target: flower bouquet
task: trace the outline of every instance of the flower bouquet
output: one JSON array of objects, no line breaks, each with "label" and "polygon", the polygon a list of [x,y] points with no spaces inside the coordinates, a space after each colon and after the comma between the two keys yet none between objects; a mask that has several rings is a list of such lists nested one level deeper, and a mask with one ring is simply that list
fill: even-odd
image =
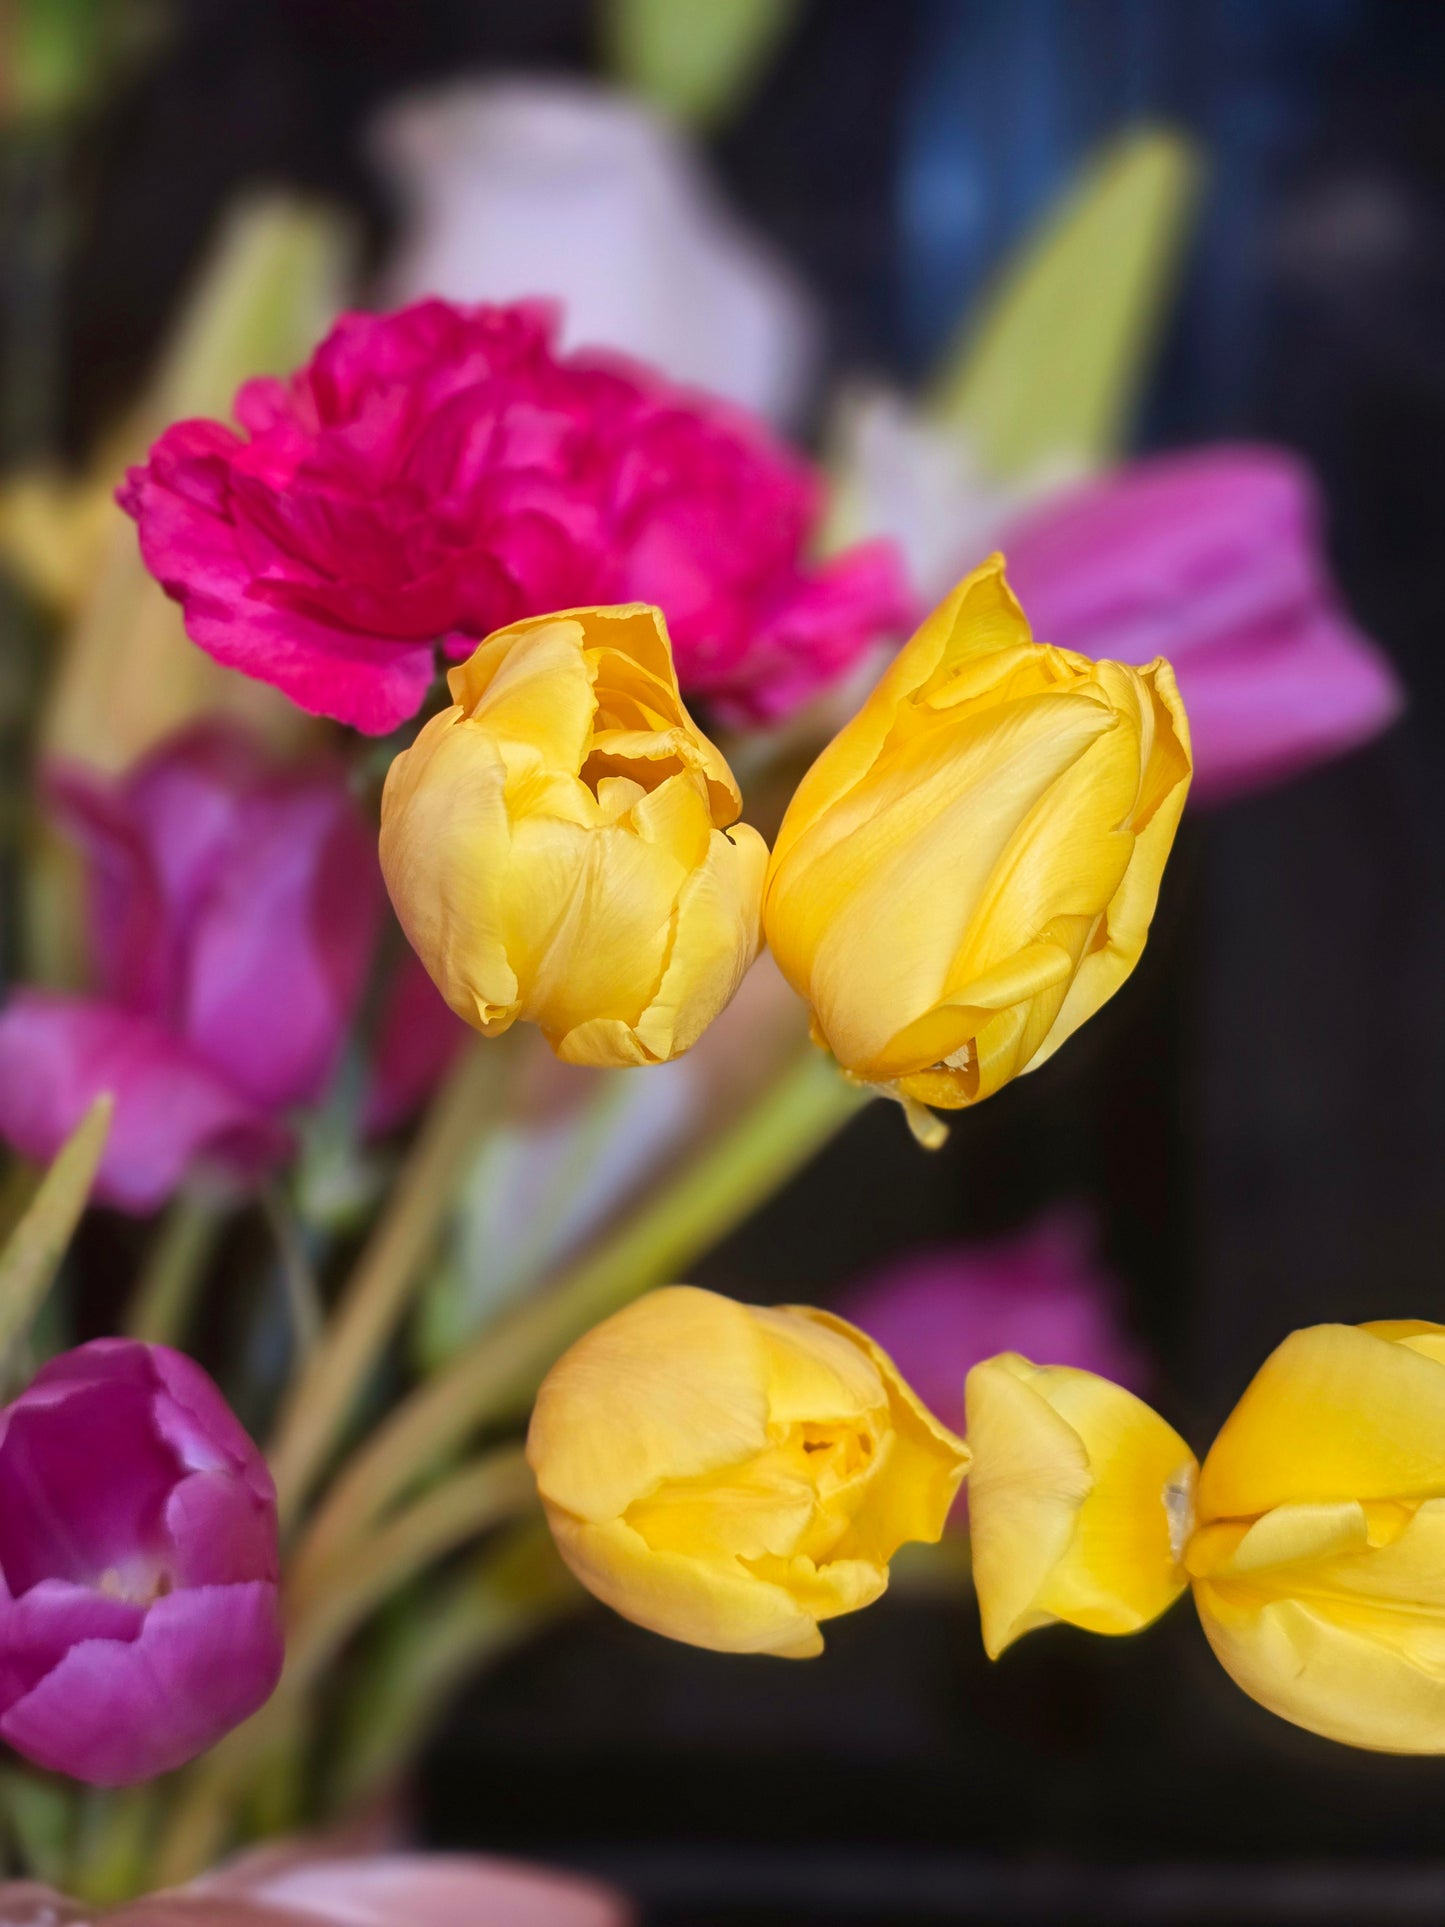
[{"label": "flower bouquet", "polygon": [[[927,398],[839,404],[831,477],[742,409],[602,345],[563,348],[550,305],[421,299],[261,354],[234,314],[284,292],[303,335],[339,252],[316,216],[253,207],[227,238],[122,464],[109,450],[90,483],[129,523],[15,494],[1,534],[64,638],[37,698],[23,856],[27,965],[0,1013],[0,1133],[11,1148],[0,1272],[0,1737],[29,1765],[6,1769],[7,1834],[19,1872],[120,1911],[116,1921],[620,1921],[613,1896],[503,1865],[253,1844],[341,1826],[385,1807],[456,1684],[588,1593],[658,1634],[729,1652],[816,1656],[825,1621],[876,1602],[901,1545],[939,1541],[966,1476],[975,1583],[990,1653],[1047,1620],[1131,1632],[1192,1586],[1209,1641],[1240,1685],[1285,1717],[1350,1743],[1432,1752],[1445,1745],[1435,1645],[1445,1338],[1424,1323],[1300,1332],[1267,1362],[1201,1467],[1168,1423],[1094,1363],[1136,1376],[1110,1320],[1081,1323],[1071,1233],[1048,1244],[1061,1354],[1037,1366],[1010,1346],[1008,1266],[934,1270],[917,1367],[898,1286],[859,1293],[856,1313],[740,1305],[678,1280],[869,1101],[890,1099],[924,1148],[942,1142],[949,1116],[1043,1065],[1127,980],[1143,950],[1187,794],[1208,801],[1291,773],[1381,728],[1399,693],[1328,583],[1307,478],[1275,451],[1214,449],[1107,472],[1188,207],[1189,156],[1153,135],[1111,154],[1017,261]],[[118,1291],[52,1290],[88,1201],[137,1221]],[[6,1918],[67,1918],[27,1886]],[[1045,434],[1027,397],[1065,392]]]}]

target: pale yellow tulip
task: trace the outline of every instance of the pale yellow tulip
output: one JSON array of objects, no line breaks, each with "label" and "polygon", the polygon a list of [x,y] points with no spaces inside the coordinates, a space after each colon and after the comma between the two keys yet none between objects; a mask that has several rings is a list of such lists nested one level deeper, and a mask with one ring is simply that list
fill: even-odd
[{"label": "pale yellow tulip", "polygon": [[1265,1361],[1197,1473],[1184,1441],[1134,1396],[1084,1371],[1036,1367],[1011,1354],[984,1362],[968,1376],[967,1406],[974,1569],[987,1648],[994,1656],[1021,1634],[1055,1619],[1111,1634],[1147,1625],[1189,1583],[1206,1636],[1225,1669],[1253,1699],[1286,1720],[1345,1744],[1399,1753],[1445,1753],[1445,1327],[1406,1319],[1356,1327],[1326,1325],[1295,1332]]},{"label": "pale yellow tulip", "polygon": [[884,1088],[913,1108],[970,1106],[1044,1060],[1122,984],[1141,955],[1191,775],[1189,731],[1171,668],[1160,659],[1142,670],[1035,644],[997,555],[966,579],[925,622],[864,704],[803,777],[779,832],[765,887],[764,930],[781,970],[812,1010],[814,1034],[852,1078]]},{"label": "pale yellow tulip", "polygon": [[919,1403],[884,1353],[845,1321],[808,1308],[757,1309],[687,1286],[654,1292],[591,1330],[557,1362],[538,1393],[527,1452],[559,1552],[583,1585],[625,1617],[672,1638],[717,1650],[811,1658],[823,1649],[819,1622],[870,1604],[886,1589],[889,1559],[904,1541],[937,1541],[967,1464],[966,1448]]},{"label": "pale yellow tulip", "polygon": [[489,1037],[522,1019],[536,1024],[563,1060],[597,1067],[667,1061],[688,1048],[730,999],[759,948],[759,899],[768,850],[756,831],[738,822],[741,794],[722,755],[696,728],[681,701],[662,612],[634,604],[536,617],[496,632],[448,676],[453,701],[390,766],[382,804],[381,860],[389,891],[407,936],[452,1009]]}]

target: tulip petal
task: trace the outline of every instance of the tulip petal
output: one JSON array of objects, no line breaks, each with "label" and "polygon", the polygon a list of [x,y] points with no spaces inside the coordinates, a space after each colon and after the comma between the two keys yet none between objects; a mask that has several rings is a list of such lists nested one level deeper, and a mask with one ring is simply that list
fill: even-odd
[{"label": "tulip petal", "polygon": [[966,1386],[967,1436],[973,1457],[968,1484],[974,1572],[986,1648],[993,1658],[1024,1633],[1057,1618],[1103,1634],[1137,1631],[1168,1607],[1188,1582],[1180,1564],[1181,1521],[1194,1469],[1193,1455],[1171,1427],[1130,1392],[1090,1373],[1067,1367],[1037,1367],[1013,1353],[974,1366]]},{"label": "tulip petal", "polygon": [[1201,1623],[1219,1660],[1244,1691],[1283,1718],[1346,1744],[1397,1753],[1445,1752],[1445,1626],[1440,1607],[1440,1574],[1445,1568],[1445,1501],[1426,1501],[1398,1539],[1379,1548],[1360,1543],[1299,1565],[1196,1580],[1194,1590]]},{"label": "tulip petal", "polygon": [[970,1464],[971,1449],[933,1414],[908,1384],[889,1355],[868,1334],[835,1315],[807,1307],[793,1307],[789,1313],[820,1330],[836,1333],[862,1352],[880,1379],[888,1401],[890,1427],[886,1473],[869,1482],[849,1525],[848,1550],[882,1568],[905,1542],[936,1543],[942,1536],[950,1512]]},{"label": "tulip petal", "polygon": [[283,1649],[275,1585],[254,1582],[170,1593],[149,1606],[140,1635],[125,1644],[112,1639],[87,1639],[71,1648],[53,1669],[0,1717],[0,1736],[34,1763],[96,1785],[129,1785],[175,1769],[208,1747],[263,1703],[279,1678]]},{"label": "tulip petal", "polygon": [[511,857],[511,830],[506,807],[507,771],[495,744],[484,733],[465,727],[461,710],[441,713],[424,726],[410,752],[394,759],[387,776],[382,807],[380,854],[385,881],[403,930],[453,1012],[482,1030],[505,1030],[516,1016],[518,980],[508,960],[500,904],[494,893],[474,887],[475,877],[503,874]]},{"label": "tulip petal", "polygon": [[1306,469],[1282,451],[1260,447],[1221,447],[1143,461],[1043,503],[1009,531],[1007,542],[1013,576],[1040,634],[1061,645],[1141,664],[1162,654],[1172,661],[1188,706],[1197,751],[1199,799],[1211,804],[1274,783],[1369,740],[1398,715],[1403,694],[1389,662],[1349,619],[1330,580],[1320,539],[1317,491]]},{"label": "tulip petal", "polygon": [[1084,957],[1047,1034],[1033,1053],[1029,1068],[1037,1068],[1111,997],[1133,970],[1142,953],[1156,907],[1162,875],[1191,786],[1192,754],[1190,726],[1169,664],[1159,661],[1140,673],[1147,700],[1141,707],[1141,734],[1149,749],[1143,759],[1139,801],[1130,820],[1136,834],[1130,862],[1103,914],[1102,924]]},{"label": "tulip petal", "polygon": [[759,950],[761,894],[768,860],[767,844],[749,824],[735,824],[729,831],[713,831],[706,860],[694,870],[679,894],[671,952],[656,993],[637,1025],[637,1036],[654,1058],[667,1059],[691,1047],[730,1001]]},{"label": "tulip petal", "polygon": [[1445,1493],[1445,1368],[1438,1359],[1360,1328],[1324,1324],[1291,1334],[1262,1366],[1215,1441],[1200,1475],[1199,1508],[1201,1519],[1249,1519],[1282,1504],[1438,1496]]},{"label": "tulip petal", "polygon": [[243,839],[209,897],[192,933],[184,1029],[200,1055],[253,1101],[273,1111],[318,1101],[332,1076],[365,983],[380,923],[384,895],[371,831],[342,783],[321,775],[276,784],[251,799],[243,816]]},{"label": "tulip petal", "polygon": [[58,1578],[45,1578],[16,1597],[0,1593],[0,1709],[6,1711],[48,1675],[72,1647],[82,1641],[126,1642],[137,1637],[143,1624],[144,1608],[135,1602],[99,1592],[94,1587]]},{"label": "tulip petal", "polygon": [[40,1162],[53,1156],[99,1093],[112,1092],[117,1106],[97,1179],[96,1196],[132,1212],[148,1213],[166,1201],[195,1162],[208,1158],[247,1177],[284,1158],[290,1134],[165,1030],[109,1005],[37,991],[17,991],[0,1014],[0,1132],[21,1154]]},{"label": "tulip petal", "polygon": [[820,816],[840,802],[867,774],[878,759],[893,726],[895,708],[925,686],[941,664],[950,661],[965,637],[979,636],[983,651],[1025,648],[1033,641],[1028,622],[1005,577],[1003,556],[995,554],[963,580],[931,614],[894,659],[869,701],[816,759],[798,785],[774,845],[774,867],[780,869],[795,844]]},{"label": "tulip petal", "polygon": [[715,1294],[680,1285],[652,1292],[594,1328],[558,1361],[540,1389],[531,1420],[527,1450],[543,1499],[588,1522],[613,1519],[665,1481],[699,1477],[743,1460],[767,1444],[766,1366],[760,1336],[746,1308]]},{"label": "tulip petal", "polygon": [[594,1524],[566,1513],[548,1515],[559,1552],[583,1586],[622,1616],[661,1635],[711,1650],[770,1654],[787,1658],[815,1658],[824,1648],[816,1617],[782,1585],[759,1576],[735,1559],[701,1560],[692,1553],[654,1548],[625,1518]]}]

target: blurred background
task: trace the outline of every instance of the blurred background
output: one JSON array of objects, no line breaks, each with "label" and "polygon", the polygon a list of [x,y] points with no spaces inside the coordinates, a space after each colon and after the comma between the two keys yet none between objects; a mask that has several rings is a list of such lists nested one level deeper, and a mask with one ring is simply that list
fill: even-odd
[{"label": "blurred background", "polygon": [[[651,9],[566,0],[71,0],[54,39],[6,71],[6,111],[37,86],[65,104],[62,136],[31,143],[5,176],[4,353],[34,378],[6,384],[6,470],[58,451],[82,474],[148,377],[224,215],[242,192],[283,188],[337,211],[353,284],[377,299],[555,292],[533,277],[573,272],[571,339],[611,339],[755,407],[816,448],[827,445],[842,382],[910,388],[936,369],[967,308],[1105,142],[1161,122],[1195,143],[1199,195],[1128,439],[1136,453],[1237,438],[1283,444],[1314,467],[1343,598],[1404,683],[1407,713],[1374,742],[1294,780],[1187,816],[1149,949],[1133,983],[1056,1060],[958,1121],[944,1151],[921,1156],[890,1106],[875,1105],[703,1267],[697,1281],[749,1298],[851,1305],[874,1268],[957,1244],[1030,1272],[1071,1261],[1102,1281],[1111,1344],[1140,1388],[1201,1448],[1266,1352],[1295,1325],[1445,1311],[1445,194],[1445,11],[1383,0],[658,0]],[[1287,1727],[1228,1686],[1185,1604],[1131,1642],[1050,1630],[988,1664],[959,1560],[901,1570],[886,1605],[830,1629],[828,1658],[807,1668],[716,1657],[664,1644],[592,1607],[542,1634],[456,1704],[421,1776],[418,1822],[431,1843],[518,1852],[608,1874],[641,1899],[647,1923],[1439,1920],[1445,1913],[1445,1763],[1355,1755]],[[658,282],[651,243],[695,191],[718,229],[691,269]],[[598,187],[550,263],[538,240],[550,195],[575,194],[579,173]],[[7,629],[7,684],[32,674],[40,630]],[[634,123],[630,106],[570,90],[605,79],[669,118]],[[108,1220],[89,1230],[96,1265],[124,1264],[124,1233]],[[643,184],[620,213],[601,186],[624,175]]]}]

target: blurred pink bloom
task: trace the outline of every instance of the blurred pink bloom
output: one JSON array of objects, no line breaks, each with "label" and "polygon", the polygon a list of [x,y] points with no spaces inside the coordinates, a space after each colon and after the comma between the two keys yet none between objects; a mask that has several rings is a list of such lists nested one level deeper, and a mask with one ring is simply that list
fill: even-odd
[{"label": "blurred pink bloom", "polygon": [[383,909],[374,840],[338,769],[278,770],[243,736],[211,725],[172,739],[115,786],[80,771],[59,772],[48,783],[56,811],[87,857],[97,985],[89,998],[22,989],[0,1012],[0,1133],[29,1158],[50,1158],[100,1090],[113,1091],[117,1108],[96,1195],[139,1213],[162,1203],[199,1157],[249,1176],[284,1157],[289,1141],[281,1116],[324,1095],[364,983]]},{"label": "blurred pink bloom", "polygon": [[1002,1351],[1017,1350],[1037,1363],[1079,1366],[1137,1389],[1148,1382],[1145,1358],[1124,1327],[1119,1283],[1099,1261],[1093,1226],[1086,1211],[1067,1207],[1052,1209],[1024,1231],[991,1242],[936,1247],[908,1253],[853,1287],[837,1308],[885,1349],[923,1401],[948,1425],[961,1432],[964,1424],[963,1383],[971,1366]]},{"label": "blurred pink bloom", "polygon": [[278,1553],[274,1487],[264,1461],[205,1372],[179,1352],[128,1340],[106,1338],[56,1358],[0,1416],[0,1737],[35,1764],[96,1785],[126,1785],[171,1771],[207,1748],[266,1701],[279,1675],[283,1654],[277,1593]]},{"label": "blurred pink bloom", "polygon": [[399,1927],[593,1927],[630,1927],[636,1916],[623,1899],[591,1880],[513,1862],[465,1856],[395,1854],[369,1858],[328,1859],[258,1853],[191,1886],[159,1893],[101,1915],[32,1884],[0,1885],[0,1922],[5,1927],[77,1927],[102,1919],[113,1927]]},{"label": "blurred pink bloom", "polygon": [[346,315],[293,381],[257,380],[241,389],[235,405],[243,436],[216,422],[188,421],[169,428],[118,494],[138,525],[145,564],[182,607],[189,635],[219,660],[280,688],[302,707],[381,734],[416,712],[432,680],[437,643],[452,657],[468,654],[479,637],[522,616],[584,604],[652,600],[667,613],[684,692],[707,696],[728,717],[779,717],[848,668],[878,634],[905,626],[912,604],[893,546],[871,543],[813,570],[801,560],[823,506],[820,477],[750,417],[610,355],[557,355],[552,312],[542,305],[457,307],[433,299],[386,316]]},{"label": "blurred pink bloom", "polygon": [[1404,698],[1395,674],[1377,647],[1356,628],[1340,602],[1323,552],[1318,497],[1307,469],[1281,450],[1244,446],[1214,448],[1137,463],[1046,502],[1001,536],[1013,584],[1041,641],[1138,664],[1163,654],[1175,666],[1194,735],[1196,800],[1214,802],[1279,781],[1368,741],[1398,715]]},{"label": "blurred pink bloom", "polygon": [[447,1005],[415,953],[408,948],[398,959],[382,1002],[371,1058],[371,1076],[362,1107],[362,1129],[365,1136],[380,1135],[407,1123],[429,1097],[473,1032]]}]

